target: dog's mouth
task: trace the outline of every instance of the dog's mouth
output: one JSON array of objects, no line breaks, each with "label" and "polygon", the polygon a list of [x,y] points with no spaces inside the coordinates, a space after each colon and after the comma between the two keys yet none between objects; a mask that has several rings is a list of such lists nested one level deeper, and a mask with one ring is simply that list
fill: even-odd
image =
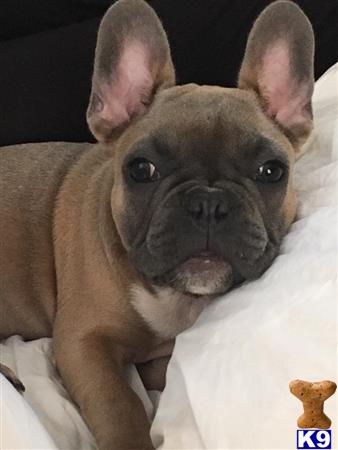
[{"label": "dog's mouth", "polygon": [[231,265],[223,258],[215,253],[208,251],[204,251],[188,258],[177,268],[176,277],[186,293],[199,296],[204,295],[214,295],[226,292],[232,284],[233,278],[233,270]]},{"label": "dog's mouth", "polygon": [[200,273],[199,274],[212,271],[213,272],[223,269],[226,264],[225,260],[217,254],[210,251],[205,251],[194,255],[185,260],[180,266],[181,270],[189,272],[192,274],[196,273]]}]

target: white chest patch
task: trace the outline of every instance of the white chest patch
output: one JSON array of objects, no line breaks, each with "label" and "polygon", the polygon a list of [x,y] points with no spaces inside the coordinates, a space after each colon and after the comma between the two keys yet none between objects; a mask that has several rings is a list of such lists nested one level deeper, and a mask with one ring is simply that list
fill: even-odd
[{"label": "white chest patch", "polygon": [[156,294],[152,294],[142,287],[137,286],[133,286],[132,290],[133,296],[132,302],[135,308],[151,328],[162,338],[166,339],[175,337],[181,332],[193,325],[203,309],[210,301],[208,297],[195,298],[181,294],[169,288],[160,288],[156,290]]}]

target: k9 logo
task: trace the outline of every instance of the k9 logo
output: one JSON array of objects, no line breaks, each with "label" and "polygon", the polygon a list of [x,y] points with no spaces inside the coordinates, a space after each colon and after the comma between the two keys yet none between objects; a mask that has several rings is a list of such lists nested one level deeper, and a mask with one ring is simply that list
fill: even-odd
[{"label": "k9 logo", "polygon": [[297,449],[331,449],[331,430],[322,430],[314,429],[316,430],[306,429],[297,429]]}]

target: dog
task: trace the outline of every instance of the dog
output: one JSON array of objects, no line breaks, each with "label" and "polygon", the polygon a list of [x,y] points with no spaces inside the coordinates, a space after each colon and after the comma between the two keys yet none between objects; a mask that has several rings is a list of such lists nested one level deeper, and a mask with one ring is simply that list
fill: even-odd
[{"label": "dog", "polygon": [[270,4],[257,19],[250,33],[236,88],[175,84],[175,73],[167,38],[159,18],[144,0],[118,0],[106,13],[99,28],[87,122],[98,144],[45,143],[5,147],[0,150],[0,235],[1,243],[0,332],[2,339],[17,333],[28,340],[52,335],[57,367],[65,385],[95,437],[99,449],[152,449],[148,421],[141,401],[128,385],[124,376],[125,363],[136,363],[147,388],[163,388],[166,368],[176,335],[191,326],[205,307],[215,298],[247,280],[259,277],[271,264],[278,253],[282,240],[295,217],[296,199],[292,181],[295,161],[312,129],[312,111],[314,39],[311,24],[296,4],[283,0]]}]

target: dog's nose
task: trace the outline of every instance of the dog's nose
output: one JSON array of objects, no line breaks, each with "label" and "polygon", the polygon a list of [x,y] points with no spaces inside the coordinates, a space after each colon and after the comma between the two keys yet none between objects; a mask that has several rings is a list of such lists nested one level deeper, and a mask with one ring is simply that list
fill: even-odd
[{"label": "dog's nose", "polygon": [[224,220],[228,214],[228,205],[225,197],[225,193],[220,189],[207,187],[199,188],[196,187],[188,191],[185,196],[185,208],[194,219],[195,221],[200,223],[203,225],[207,223],[218,223]]}]

